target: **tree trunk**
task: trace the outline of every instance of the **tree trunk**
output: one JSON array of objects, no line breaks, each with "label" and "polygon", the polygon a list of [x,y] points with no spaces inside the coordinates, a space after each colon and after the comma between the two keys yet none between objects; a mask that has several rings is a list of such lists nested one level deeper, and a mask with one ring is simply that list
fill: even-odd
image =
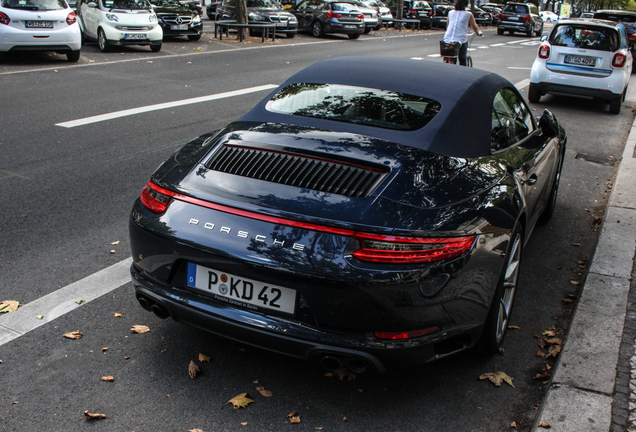
[{"label": "tree trunk", "polygon": [[397,3],[396,19],[403,19],[404,0],[398,0]]},{"label": "tree trunk", "polygon": [[[236,19],[238,24],[248,24],[248,15],[246,3],[246,0],[235,0],[235,7]],[[237,31],[242,32],[244,39],[249,37],[249,30],[246,28],[242,29],[237,29]]]}]

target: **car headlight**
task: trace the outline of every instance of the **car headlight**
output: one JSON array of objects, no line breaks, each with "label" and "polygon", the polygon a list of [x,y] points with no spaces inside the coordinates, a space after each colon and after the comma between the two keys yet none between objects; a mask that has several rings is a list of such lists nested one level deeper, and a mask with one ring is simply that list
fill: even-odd
[{"label": "car headlight", "polygon": [[155,14],[151,14],[149,17],[149,22],[157,22],[157,16]]},{"label": "car headlight", "polygon": [[293,16],[289,18],[288,22],[293,24],[297,24],[297,18],[294,16]]},{"label": "car headlight", "polygon": [[195,15],[193,19],[192,18],[192,23],[195,24],[199,24],[201,21],[201,17],[199,15]]},{"label": "car headlight", "polygon": [[254,21],[267,21],[267,19],[265,16],[258,14],[254,13],[250,13],[248,16],[249,20]]},{"label": "car headlight", "polygon": [[118,22],[119,20],[116,14],[106,13],[106,18],[111,21]]}]

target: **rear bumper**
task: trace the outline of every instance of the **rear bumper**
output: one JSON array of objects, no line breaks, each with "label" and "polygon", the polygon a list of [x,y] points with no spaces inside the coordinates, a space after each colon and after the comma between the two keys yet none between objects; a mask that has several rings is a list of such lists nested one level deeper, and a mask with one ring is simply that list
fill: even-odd
[{"label": "rear bumper", "polygon": [[622,97],[622,92],[617,94],[606,90],[595,89],[568,85],[557,84],[545,82],[541,82],[539,83],[532,83],[532,86],[541,94],[549,93],[570,95],[591,97],[609,101],[619,99]]},{"label": "rear bumper", "polygon": [[508,31],[512,30],[513,31],[521,31],[526,32],[531,28],[531,24],[529,23],[513,22],[503,21],[505,22],[501,22],[498,26],[498,29]]},{"label": "rear bumper", "polygon": [[81,35],[78,25],[72,25],[59,30],[38,29],[37,31],[30,31],[18,30],[9,26],[4,26],[2,37],[0,39],[0,52],[19,51],[57,51],[61,52],[68,51],[76,51],[81,49]]}]

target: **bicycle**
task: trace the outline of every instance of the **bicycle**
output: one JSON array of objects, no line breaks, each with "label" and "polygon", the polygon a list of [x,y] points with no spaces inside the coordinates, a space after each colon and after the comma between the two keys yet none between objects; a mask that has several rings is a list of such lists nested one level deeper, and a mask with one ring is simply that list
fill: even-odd
[{"label": "bicycle", "polygon": [[[442,40],[440,42],[440,54],[443,58],[444,63],[457,64],[458,60],[461,43],[459,42],[453,42],[447,43]],[[477,33],[473,33],[468,34],[467,42],[468,44],[467,62],[466,66],[473,67],[473,62],[471,57],[469,53],[471,44]]]}]

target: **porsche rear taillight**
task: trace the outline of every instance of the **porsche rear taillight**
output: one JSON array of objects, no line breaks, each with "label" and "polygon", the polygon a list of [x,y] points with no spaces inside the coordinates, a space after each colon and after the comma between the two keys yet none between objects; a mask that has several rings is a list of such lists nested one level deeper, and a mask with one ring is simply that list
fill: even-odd
[{"label": "porsche rear taillight", "polygon": [[71,25],[77,22],[76,15],[74,12],[70,12],[72,13],[69,13],[66,19],[67,24],[70,25]]},{"label": "porsche rear taillight", "polygon": [[340,14],[332,11],[328,11],[327,13],[327,17],[330,18],[340,18],[343,16]]},{"label": "porsche rear taillight", "polygon": [[435,333],[442,330],[438,327],[431,327],[425,329],[408,331],[402,332],[374,332],[374,336],[379,339],[390,340],[401,340],[414,338],[423,336]]},{"label": "porsche rear taillight", "polygon": [[538,51],[538,57],[542,59],[546,59],[549,58],[550,52],[550,46],[548,45],[541,45]]},{"label": "porsche rear taillight", "polygon": [[144,206],[156,213],[163,213],[167,208],[174,195],[174,192],[164,189],[150,181],[149,181],[142,191],[141,196],[141,201]]},{"label": "porsche rear taillight", "polygon": [[0,24],[3,24],[8,25],[11,21],[9,17],[5,13],[1,12],[0,13]]},{"label": "porsche rear taillight", "polygon": [[626,62],[626,55],[621,53],[615,53],[613,57],[612,62],[612,66],[615,67],[619,68],[625,66]]},{"label": "porsche rear taillight", "polygon": [[413,264],[440,261],[460,256],[469,251],[475,242],[476,236],[434,238],[404,237],[362,233],[356,233],[354,237],[360,245],[351,255],[361,261],[368,262],[400,264]]}]

